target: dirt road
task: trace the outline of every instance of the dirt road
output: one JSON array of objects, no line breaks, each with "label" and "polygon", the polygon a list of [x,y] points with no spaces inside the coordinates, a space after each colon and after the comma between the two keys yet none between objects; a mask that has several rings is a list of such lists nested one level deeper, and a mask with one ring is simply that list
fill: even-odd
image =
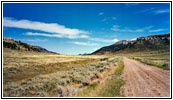
[{"label": "dirt road", "polygon": [[123,59],[125,67],[124,66],[124,70],[123,77],[126,82],[126,83],[123,88],[124,92],[124,95],[127,97],[169,97],[170,95],[170,71],[159,69],[161,68],[154,67],[147,65],[135,60],[129,59],[125,57]]}]

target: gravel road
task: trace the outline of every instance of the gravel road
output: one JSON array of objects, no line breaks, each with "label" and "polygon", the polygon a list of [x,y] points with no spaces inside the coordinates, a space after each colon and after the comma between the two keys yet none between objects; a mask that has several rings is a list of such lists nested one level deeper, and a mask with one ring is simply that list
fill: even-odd
[{"label": "gravel road", "polygon": [[126,83],[123,88],[124,94],[127,97],[169,97],[170,95],[170,71],[166,70],[163,70],[159,68],[147,65],[135,60],[124,57],[123,59],[125,67],[124,66],[123,78],[126,82]]}]

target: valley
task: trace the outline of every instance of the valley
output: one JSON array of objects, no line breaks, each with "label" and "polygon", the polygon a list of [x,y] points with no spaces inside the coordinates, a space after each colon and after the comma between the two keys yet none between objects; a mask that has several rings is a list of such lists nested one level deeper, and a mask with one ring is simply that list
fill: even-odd
[{"label": "valley", "polygon": [[6,97],[169,97],[170,95],[170,49],[170,41],[169,34],[165,34],[163,35],[158,35],[139,38],[134,41],[120,41],[110,46],[104,47],[90,54],[86,55],[65,55],[49,51],[41,47],[34,46],[10,39],[4,39],[3,44],[3,96]]}]

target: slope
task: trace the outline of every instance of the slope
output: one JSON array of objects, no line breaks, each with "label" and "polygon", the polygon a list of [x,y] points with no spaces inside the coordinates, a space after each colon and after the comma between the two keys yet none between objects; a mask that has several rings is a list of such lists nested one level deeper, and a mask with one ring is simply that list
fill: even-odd
[{"label": "slope", "polygon": [[124,40],[117,42],[116,43],[109,46],[103,47],[96,51],[91,54],[109,54],[119,52],[136,52],[156,50],[164,50],[169,51],[170,45],[170,34],[163,34],[161,35],[153,35],[145,37],[140,37],[135,40]]},{"label": "slope", "polygon": [[8,48],[13,50],[28,51],[42,52],[49,53],[54,53],[56,52],[49,51],[44,48],[43,48],[39,46],[33,46],[29,44],[21,42],[22,41],[16,41],[10,38],[3,38],[3,46],[4,48]]}]

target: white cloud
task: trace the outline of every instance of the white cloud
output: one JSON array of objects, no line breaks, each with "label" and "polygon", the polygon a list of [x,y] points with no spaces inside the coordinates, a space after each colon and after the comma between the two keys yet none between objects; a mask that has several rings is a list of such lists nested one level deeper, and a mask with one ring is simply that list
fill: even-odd
[{"label": "white cloud", "polygon": [[100,16],[104,14],[105,13],[101,12],[97,14]]},{"label": "white cloud", "polygon": [[150,32],[158,32],[166,30],[164,29],[157,29],[153,30],[148,31]]},{"label": "white cloud", "polygon": [[119,41],[118,39],[109,40],[105,39],[97,38],[87,38],[90,40],[102,42],[112,42],[113,43]]},{"label": "white cloud", "polygon": [[111,27],[115,28],[119,28],[121,26],[117,25],[114,25]]},{"label": "white cloud", "polygon": [[80,45],[88,46],[99,45],[95,43],[83,42],[68,42],[73,44]]},{"label": "white cloud", "polygon": [[23,41],[36,42],[45,42],[49,40],[47,39],[41,39],[35,38],[37,39],[15,39],[18,40]]},{"label": "white cloud", "polygon": [[144,29],[131,29],[123,28],[125,29],[120,29],[117,27],[113,27],[110,29],[114,31],[125,32],[144,32]]},{"label": "white cloud", "polygon": [[143,29],[150,29],[154,27],[155,26],[148,26]]},{"label": "white cloud", "polygon": [[156,14],[167,13],[171,12],[168,10],[157,10],[153,12]]},{"label": "white cloud", "polygon": [[118,42],[119,40],[115,38],[116,39],[111,40],[114,42]]},{"label": "white cloud", "polygon": [[29,32],[25,33],[26,35],[39,36],[51,37],[66,38],[74,39],[81,38],[95,41],[104,42],[114,42],[118,40],[119,39],[115,40],[116,39],[112,40],[108,40],[99,38],[94,38],[87,35],[88,32],[89,34],[89,32],[77,29],[66,28],[65,26],[57,24],[58,23],[47,23],[34,21],[26,20],[16,20],[12,18],[6,18],[6,16],[3,20],[3,25],[6,27],[11,27],[20,28],[24,29],[37,30],[45,32],[48,32],[46,33]]},{"label": "white cloud", "polygon": [[45,32],[54,33],[53,35],[45,34],[41,34],[44,35],[49,36],[54,37],[52,36],[59,37],[72,37],[70,38],[80,37],[80,35],[83,36],[80,34],[85,34],[89,32],[77,29],[68,28],[62,25],[60,25],[56,23],[47,23],[34,21],[26,20],[16,20],[12,18],[8,18],[6,17],[4,18],[3,19],[3,26],[7,27],[11,27],[20,28],[24,29],[37,30]]},{"label": "white cloud", "polygon": [[134,39],[130,39],[132,40],[136,40],[138,38],[132,38]]},{"label": "white cloud", "polygon": [[69,35],[55,34],[49,34],[41,33],[37,33],[27,32],[26,35],[30,35],[41,36],[52,37],[65,38],[69,38],[73,39],[74,38],[88,38],[90,36],[84,35]]},{"label": "white cloud", "polygon": [[118,28],[121,27],[117,25],[113,25],[111,29],[111,30],[121,32],[144,32],[144,31],[152,28],[154,26],[149,26],[142,28],[135,29],[123,28]]},{"label": "white cloud", "polygon": [[37,33],[27,32],[26,35],[36,35],[40,36],[53,37],[60,37],[60,38],[64,36],[57,34],[49,34],[41,33]]},{"label": "white cloud", "polygon": [[153,8],[150,8],[143,10],[138,13],[145,13],[148,12],[146,13],[159,14],[166,13],[170,13],[170,10],[166,9],[159,9]]},{"label": "white cloud", "polygon": [[[81,38],[95,41],[104,42],[115,42],[119,39],[109,40],[98,38],[96,38],[90,37],[86,35],[78,35],[80,36],[70,37],[67,38]],[[65,37],[57,34],[49,34],[41,33],[37,33],[27,32],[26,35],[31,35],[40,36],[51,37],[55,37],[62,38]]]},{"label": "white cloud", "polygon": [[149,8],[144,10],[143,10],[138,13],[150,12],[154,10],[156,8]]}]

